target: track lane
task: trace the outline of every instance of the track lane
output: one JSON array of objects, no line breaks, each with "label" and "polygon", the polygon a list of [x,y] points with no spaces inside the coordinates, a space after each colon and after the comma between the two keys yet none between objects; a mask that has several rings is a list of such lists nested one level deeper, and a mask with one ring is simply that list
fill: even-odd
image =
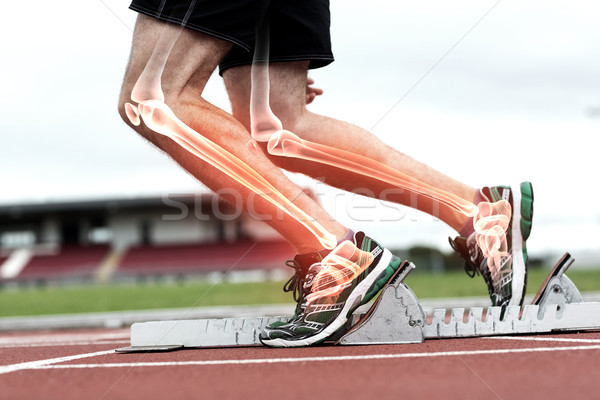
[{"label": "track lane", "polygon": [[[493,398],[529,399],[566,397],[595,398],[597,391],[598,374],[595,368],[596,361],[600,356],[600,333],[440,340],[411,345],[343,347],[318,347],[298,349],[272,349],[260,347],[207,349],[199,349],[168,353],[118,354],[107,352],[111,344],[78,345],[74,346],[22,347],[21,351],[44,350],[44,354],[66,349],[73,353],[98,352],[94,357],[30,365],[28,369],[21,369],[0,376],[1,398],[47,398],[51,399],[110,398],[144,399],[155,398],[247,398],[272,397],[279,392],[293,398],[308,397],[380,397],[468,399]],[[86,335],[95,342],[123,340],[117,335],[110,337],[111,331],[103,331],[94,336],[93,332],[80,332],[79,343],[83,343]],[[16,348],[0,348],[1,360],[7,350],[20,350]],[[74,332],[64,332],[63,340]]]}]

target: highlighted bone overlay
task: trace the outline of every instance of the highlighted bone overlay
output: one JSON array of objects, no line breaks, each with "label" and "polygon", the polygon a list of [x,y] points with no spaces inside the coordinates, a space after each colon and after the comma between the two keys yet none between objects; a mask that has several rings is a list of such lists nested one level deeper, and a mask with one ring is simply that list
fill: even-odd
[{"label": "highlighted bone overlay", "polygon": [[340,149],[304,140],[293,133],[286,130],[280,130],[271,137],[268,143],[268,152],[273,155],[297,158],[322,163],[376,179],[389,184],[432,199],[442,203],[469,217],[475,217],[478,211],[475,205],[457,196],[417,180],[399,171],[384,164],[361,155]]},{"label": "highlighted bone overlay", "polygon": [[125,103],[125,109],[127,116],[131,123],[135,126],[139,126],[141,121],[140,122],[140,117],[137,106],[134,105],[130,103]]},{"label": "highlighted bone overlay", "polygon": [[353,280],[367,268],[373,262],[374,257],[370,252],[366,252],[359,249],[351,241],[343,241],[320,262],[320,269],[317,273],[312,283],[311,292],[306,299],[308,303],[316,301],[332,304],[336,302],[341,292],[349,286]]},{"label": "highlighted bone overlay", "polygon": [[506,269],[500,267],[511,259],[505,235],[511,216],[511,206],[505,199],[495,203],[483,202],[477,206],[457,196],[417,180],[403,173],[377,161],[352,152],[304,140],[291,132],[284,130],[280,130],[273,135],[268,143],[268,152],[273,155],[297,158],[321,163],[340,168],[376,179],[419,195],[425,196],[440,202],[473,219],[477,242],[487,259],[488,266],[493,273],[506,273]]},{"label": "highlighted bone overlay", "polygon": [[254,141],[261,142],[268,142],[275,133],[283,129],[281,121],[274,115],[269,105],[269,89],[270,83],[268,73],[268,66],[265,62],[258,64],[253,64],[251,71],[251,86],[250,113],[251,135]]},{"label": "highlighted bone overlay", "polygon": [[250,117],[250,124],[251,136],[254,142],[268,142],[272,135],[283,128],[282,123],[272,111],[270,107],[270,93],[269,60],[270,47],[269,24],[269,20],[267,17],[256,30],[256,40],[251,70]]},{"label": "highlighted bone overlay", "polygon": [[172,110],[164,102],[157,100],[143,101],[138,107],[139,114],[146,125],[155,132],[168,137],[190,153],[205,161],[242,184],[274,205],[303,225],[314,235],[325,248],[331,249],[335,247],[337,243],[336,237],[325,229],[311,217],[295,205],[258,173],[243,161],[192,129],[176,117]]},{"label": "highlighted bone overlay", "polygon": [[476,240],[479,247],[487,259],[487,264],[494,282],[503,282],[512,277],[512,269],[503,268],[501,267],[511,260],[510,249],[508,249],[506,234],[511,219],[512,211],[510,203],[504,199],[494,203],[484,202],[478,204],[478,214],[473,218],[473,222],[476,234]]}]

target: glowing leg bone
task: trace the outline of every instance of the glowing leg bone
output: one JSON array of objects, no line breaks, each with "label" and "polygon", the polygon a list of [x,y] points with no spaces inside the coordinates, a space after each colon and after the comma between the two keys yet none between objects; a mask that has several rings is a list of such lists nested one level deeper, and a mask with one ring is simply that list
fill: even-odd
[{"label": "glowing leg bone", "polygon": [[282,130],[274,134],[268,142],[268,152],[273,155],[283,156],[303,159],[321,163],[336,167],[359,174],[368,176],[392,185],[441,202],[471,218],[477,215],[477,207],[471,203],[463,199],[412,178],[405,174],[379,162],[355,153],[301,139],[290,131]]},{"label": "glowing leg bone", "polygon": [[282,130],[282,123],[273,113],[269,105],[269,87],[270,83],[268,73],[268,67],[266,63],[259,65],[253,64],[251,71],[250,119],[251,139],[248,143],[248,149],[255,154],[260,151],[256,142],[268,142],[271,137],[278,131]]},{"label": "glowing leg bone", "polygon": [[152,100],[141,103],[138,108],[144,123],[152,130],[170,138],[187,151],[215,167],[261,196],[303,225],[314,235],[325,248],[333,249],[337,243],[336,237],[327,231],[323,227],[307,214],[296,206],[265,179],[248,165],[235,156],[190,128],[177,118],[169,107],[161,101]]},{"label": "glowing leg bone", "polygon": [[270,107],[270,84],[268,60],[269,58],[269,44],[270,42],[268,21],[265,21],[258,31],[251,72],[250,114],[250,126],[252,139],[256,142],[268,142],[272,135],[283,128],[281,121],[275,116]]},{"label": "glowing leg bone", "polygon": [[273,113],[269,104],[270,86],[268,62],[256,63],[257,58],[268,60],[269,43],[268,30],[267,26],[263,25],[257,37],[255,55],[251,71],[251,88],[250,105],[251,135],[254,140],[260,142],[268,142],[268,152],[273,155],[291,157],[314,161],[372,177],[390,184],[441,202],[470,217],[477,216],[477,207],[464,199],[421,182],[386,165],[366,157],[336,148],[300,139],[297,135],[282,128],[281,122]]},{"label": "glowing leg bone", "polygon": [[269,85],[268,68],[265,63],[260,65],[253,65],[251,71],[251,97],[250,104],[251,110],[250,114],[251,118],[251,135],[254,140],[260,142],[268,142],[272,136],[283,128],[281,122],[273,113],[269,105]]},{"label": "glowing leg bone", "polygon": [[141,121],[140,122],[140,117],[139,113],[138,108],[130,103],[125,103],[125,108],[126,114],[130,121],[134,126],[139,126]]},{"label": "glowing leg bone", "polygon": [[512,213],[510,203],[505,200],[501,200],[495,203],[483,202],[478,205],[479,210],[478,214],[473,220],[476,236],[476,240],[479,247],[487,259],[487,264],[494,282],[501,282],[505,277],[501,276],[511,272],[501,267],[511,259],[510,250],[507,245],[506,234],[510,221]]},{"label": "glowing leg bone", "polygon": [[309,302],[326,298],[328,303],[335,303],[338,299],[340,293],[360,274],[372,263],[375,257],[370,252],[366,252],[359,249],[351,241],[343,241],[321,261],[321,268],[316,276],[312,285],[311,292],[306,299]]},{"label": "glowing leg bone", "polygon": [[509,223],[511,214],[510,204],[504,200],[493,204],[487,202],[481,203],[477,206],[459,197],[412,178],[405,174],[375,160],[350,152],[301,139],[289,131],[281,130],[272,136],[268,144],[268,152],[273,155],[298,158],[317,162],[340,168],[377,179],[389,184],[432,199],[442,203],[469,217],[473,217],[474,228],[477,234],[477,241],[488,261],[491,271],[500,271],[502,263],[511,257],[508,251],[505,233]]},{"label": "glowing leg bone", "polygon": [[161,78],[165,68],[168,59],[174,46],[178,39],[183,28],[170,24],[166,24],[160,38],[157,43],[150,58],[147,63],[142,73],[138,79],[131,93],[131,99],[135,102],[139,103],[150,100],[156,100],[164,102],[164,96],[161,85]]}]

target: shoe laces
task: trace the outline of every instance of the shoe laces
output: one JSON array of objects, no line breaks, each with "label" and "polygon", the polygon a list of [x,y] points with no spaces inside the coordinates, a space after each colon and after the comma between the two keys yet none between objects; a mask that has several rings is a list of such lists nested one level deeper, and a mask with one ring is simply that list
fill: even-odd
[{"label": "shoe laces", "polygon": [[480,255],[478,247],[476,243],[475,246],[468,246],[467,239],[461,237],[457,237],[454,241],[449,237],[449,242],[452,248],[460,254],[465,261],[464,269],[466,273],[470,278],[474,278],[476,275],[480,275],[481,273],[478,261]]},{"label": "shoe laces", "polygon": [[310,287],[305,287],[307,282],[311,282],[315,275],[319,272],[320,268],[315,267],[315,263],[308,269],[304,268],[295,260],[286,260],[285,265],[295,269],[295,273],[284,285],[283,292],[292,292],[294,300],[297,304],[295,312],[295,316],[301,315],[306,306],[306,298],[310,291]]},{"label": "shoe laces", "polygon": [[299,263],[295,260],[286,260],[285,265],[295,270],[294,275],[285,283],[283,288],[284,292],[292,292],[294,301],[298,301],[302,296],[302,290],[304,281],[306,278],[306,272]]},{"label": "shoe laces", "polygon": [[465,271],[469,277],[473,278],[477,275],[481,275],[488,286],[488,291],[490,295],[497,294],[497,289],[494,284],[494,280],[489,269],[486,264],[486,260],[477,243],[473,242],[469,244],[469,240],[462,237],[458,237],[454,240],[449,238],[450,245],[465,259],[465,265],[464,267]]}]

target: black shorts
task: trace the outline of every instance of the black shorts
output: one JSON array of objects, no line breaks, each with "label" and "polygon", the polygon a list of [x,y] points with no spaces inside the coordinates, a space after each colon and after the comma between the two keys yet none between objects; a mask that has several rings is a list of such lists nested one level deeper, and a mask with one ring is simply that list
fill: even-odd
[{"label": "black shorts", "polygon": [[314,69],[330,64],[334,59],[331,49],[329,0],[133,0],[130,9],[163,21],[171,22],[208,35],[231,42],[234,46],[219,65],[221,74],[226,68],[252,64],[257,27],[267,17],[269,22],[270,42],[269,58],[271,62],[298,61],[310,61],[309,68]]}]

